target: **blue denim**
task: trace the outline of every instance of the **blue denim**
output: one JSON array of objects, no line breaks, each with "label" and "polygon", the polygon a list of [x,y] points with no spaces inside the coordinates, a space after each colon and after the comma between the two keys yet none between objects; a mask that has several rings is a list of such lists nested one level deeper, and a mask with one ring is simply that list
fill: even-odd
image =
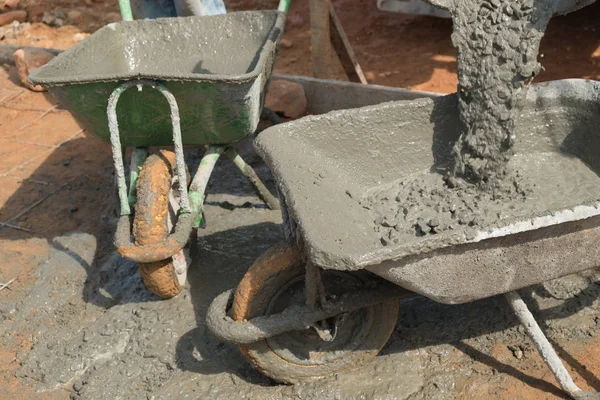
[{"label": "blue denim", "polygon": [[136,19],[169,17],[198,15],[196,16],[222,14],[226,13],[225,5],[222,0],[132,0],[131,3],[133,12]]}]

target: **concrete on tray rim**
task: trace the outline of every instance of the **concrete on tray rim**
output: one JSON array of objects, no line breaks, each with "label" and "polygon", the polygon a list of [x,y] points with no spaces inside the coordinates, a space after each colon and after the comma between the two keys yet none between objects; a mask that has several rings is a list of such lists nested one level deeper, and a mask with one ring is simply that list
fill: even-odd
[{"label": "concrete on tray rim", "polygon": [[107,25],[88,37],[61,53],[46,65],[51,65],[59,62],[63,59],[72,55],[86,46],[89,39],[107,29],[114,29],[115,25],[126,24],[147,24],[156,21],[172,19],[178,20],[216,18],[230,18],[244,14],[272,14],[277,16],[272,26],[267,33],[264,44],[260,48],[260,55],[253,70],[247,73],[236,75],[203,74],[197,73],[169,74],[153,74],[127,73],[111,75],[87,75],[75,77],[39,77],[43,72],[43,68],[33,71],[27,79],[34,85],[40,84],[46,87],[101,82],[126,81],[140,79],[163,81],[225,82],[238,83],[243,83],[251,81],[259,76],[262,72],[269,56],[273,51],[273,47],[277,47],[285,25],[286,14],[275,10],[267,10],[265,11],[240,11],[214,16],[199,16],[168,18],[163,18],[152,20],[140,20],[115,22]]}]

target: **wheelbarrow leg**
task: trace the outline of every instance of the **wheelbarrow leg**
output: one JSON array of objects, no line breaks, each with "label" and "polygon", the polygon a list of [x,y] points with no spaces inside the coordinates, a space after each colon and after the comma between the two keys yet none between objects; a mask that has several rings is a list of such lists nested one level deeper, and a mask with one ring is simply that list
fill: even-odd
[{"label": "wheelbarrow leg", "polygon": [[582,391],[575,383],[545,335],[535,320],[525,303],[517,292],[513,291],[505,294],[506,299],[536,347],[538,351],[560,385],[574,400],[593,399],[600,399],[600,393]]},{"label": "wheelbarrow leg", "polygon": [[274,111],[265,107],[262,112],[261,115],[261,119],[263,119],[269,121],[274,125],[280,124],[282,122],[281,119],[278,114]]},{"label": "wheelbarrow leg", "polygon": [[130,167],[130,175],[128,197],[128,201],[131,209],[134,207],[137,199],[136,184],[141,170],[144,163],[148,156],[148,148],[134,148],[132,153]]},{"label": "wheelbarrow leg", "polygon": [[275,210],[281,209],[280,208],[279,200],[274,196],[270,192],[262,182],[251,166],[246,163],[235,149],[230,147],[226,150],[225,155],[232,160],[235,165],[248,180],[249,180],[258,196],[261,198],[270,209]]},{"label": "wheelbarrow leg", "polygon": [[225,146],[212,145],[207,147],[206,151],[202,158],[197,171],[191,182],[189,192],[189,196],[192,208],[198,216],[193,225],[194,228],[204,227],[205,223],[204,214],[202,210],[205,197],[206,188],[215,166],[218,160],[225,150]]}]

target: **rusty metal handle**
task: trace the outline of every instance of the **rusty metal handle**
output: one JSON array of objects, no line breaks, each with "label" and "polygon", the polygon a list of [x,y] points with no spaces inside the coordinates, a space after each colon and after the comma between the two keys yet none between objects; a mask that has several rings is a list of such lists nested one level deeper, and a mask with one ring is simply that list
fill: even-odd
[{"label": "rusty metal handle", "polygon": [[409,297],[415,295],[414,293],[388,282],[384,282],[374,289],[367,289],[344,294],[335,299],[329,300],[325,306],[311,310],[305,305],[293,305],[279,313],[268,316],[260,316],[247,321],[235,321],[226,314],[233,300],[233,289],[227,291],[216,297],[208,309],[206,322],[212,333],[220,339],[237,345],[250,344],[288,331],[308,329],[316,322],[341,314],[384,302],[391,299]]},{"label": "rusty metal handle", "polygon": [[123,215],[119,219],[115,236],[115,244],[121,256],[136,262],[146,263],[159,261],[167,259],[182,250],[188,240],[196,214],[189,213],[180,215],[173,231],[164,241],[160,243],[140,246],[135,244],[131,241],[130,228],[131,224],[129,215]]},{"label": "rusty metal handle", "polygon": [[[191,213],[190,201],[187,189],[187,177],[185,171],[185,164],[181,134],[179,110],[175,97],[168,89],[158,82],[145,80],[137,80],[123,83],[112,92],[108,100],[107,113],[114,166],[116,172],[121,216],[119,220],[115,240],[115,244],[122,257],[138,262],[153,262],[167,259],[180,251],[186,245],[196,214]],[[125,178],[123,156],[116,110],[119,99],[123,92],[135,85],[140,92],[143,86],[149,86],[159,91],[165,98],[169,104],[173,135],[174,148],[176,156],[176,171],[179,182],[180,206],[180,214],[173,233],[171,233],[163,243],[142,246],[138,246],[131,242],[129,214],[131,214],[127,185]]]}]

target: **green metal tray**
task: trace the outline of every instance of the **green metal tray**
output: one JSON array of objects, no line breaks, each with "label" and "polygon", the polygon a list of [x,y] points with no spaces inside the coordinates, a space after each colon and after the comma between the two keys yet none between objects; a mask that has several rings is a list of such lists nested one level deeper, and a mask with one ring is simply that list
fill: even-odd
[{"label": "green metal tray", "polygon": [[[160,83],[174,95],[179,107],[183,145],[225,144],[237,141],[254,132],[258,123],[264,99],[264,90],[271,73],[279,39],[283,32],[285,13],[276,11],[250,11],[203,17],[171,18],[117,22],[106,26],[32,73],[28,78],[32,83],[44,85],[88,132],[109,142],[107,110],[109,96],[122,82],[136,80],[152,80]],[[158,91],[146,87],[141,92],[133,88],[124,92],[118,103],[117,114],[122,145],[139,147],[169,145],[173,143],[169,104]]]}]

